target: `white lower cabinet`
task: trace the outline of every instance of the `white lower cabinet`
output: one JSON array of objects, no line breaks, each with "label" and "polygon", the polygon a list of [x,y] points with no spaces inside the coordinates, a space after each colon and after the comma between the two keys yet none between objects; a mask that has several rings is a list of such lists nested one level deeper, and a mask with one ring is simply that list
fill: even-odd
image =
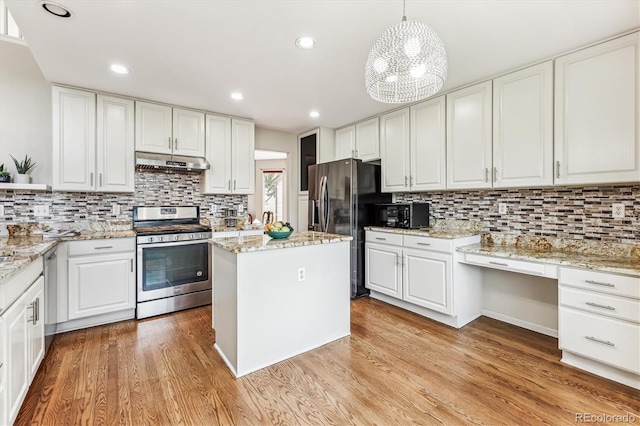
[{"label": "white lower cabinet", "polygon": [[458,328],[480,316],[482,301],[481,273],[454,260],[455,246],[479,242],[479,236],[448,240],[412,235],[404,235],[391,232],[367,231],[365,249],[365,286],[372,291],[371,297],[376,298]]},{"label": "white lower cabinet", "polygon": [[43,264],[40,257],[18,275],[12,278],[6,283],[1,284],[11,288],[17,297],[13,300],[7,301],[9,306],[0,318],[0,424],[13,424],[32,380],[36,373],[44,356],[44,280],[42,276]]},{"label": "white lower cabinet", "polygon": [[111,240],[100,240],[69,242],[68,277],[68,319],[73,320],[122,310],[135,308],[135,242],[131,239],[115,239]]},{"label": "white lower cabinet", "polygon": [[640,278],[600,272],[561,267],[559,271],[559,346],[563,353],[562,361],[572,365],[625,384],[640,389],[640,301],[638,293],[640,288]]}]

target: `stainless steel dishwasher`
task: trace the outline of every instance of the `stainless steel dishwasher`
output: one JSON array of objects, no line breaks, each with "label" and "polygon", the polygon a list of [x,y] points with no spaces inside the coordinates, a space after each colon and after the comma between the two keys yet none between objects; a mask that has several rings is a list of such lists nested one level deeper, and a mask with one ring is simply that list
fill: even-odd
[{"label": "stainless steel dishwasher", "polygon": [[44,257],[44,269],[45,287],[44,291],[45,309],[45,352],[48,351],[57,330],[57,259],[58,261],[57,252],[57,246],[47,251]]}]

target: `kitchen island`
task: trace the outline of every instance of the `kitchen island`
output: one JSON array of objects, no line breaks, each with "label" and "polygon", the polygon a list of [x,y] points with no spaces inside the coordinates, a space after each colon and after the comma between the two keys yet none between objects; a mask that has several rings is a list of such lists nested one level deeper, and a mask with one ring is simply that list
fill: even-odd
[{"label": "kitchen island", "polygon": [[213,324],[215,331],[215,347],[235,376],[239,377],[323,345],[350,334],[350,236],[311,232],[295,232],[288,239],[276,240],[265,235],[211,240],[213,261]]}]

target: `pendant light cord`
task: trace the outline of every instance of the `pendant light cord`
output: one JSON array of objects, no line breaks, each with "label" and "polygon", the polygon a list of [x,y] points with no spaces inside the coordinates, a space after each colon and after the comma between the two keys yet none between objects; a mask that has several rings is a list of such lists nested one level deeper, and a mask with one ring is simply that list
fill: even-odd
[{"label": "pendant light cord", "polygon": [[406,14],[405,10],[406,6],[406,0],[403,0],[403,14],[402,21],[406,21]]}]

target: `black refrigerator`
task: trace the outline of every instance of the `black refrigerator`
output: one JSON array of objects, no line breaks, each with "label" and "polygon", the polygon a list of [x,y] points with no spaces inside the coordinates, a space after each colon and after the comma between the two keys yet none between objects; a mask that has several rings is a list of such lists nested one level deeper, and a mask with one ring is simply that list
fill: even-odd
[{"label": "black refrigerator", "polygon": [[364,286],[364,245],[365,241],[364,226],[374,225],[375,217],[374,204],[391,202],[391,194],[381,193],[381,170],[379,165],[365,163],[354,158],[308,166],[309,198],[309,230],[352,236],[350,256],[351,256],[351,297],[355,298],[370,293]]}]

